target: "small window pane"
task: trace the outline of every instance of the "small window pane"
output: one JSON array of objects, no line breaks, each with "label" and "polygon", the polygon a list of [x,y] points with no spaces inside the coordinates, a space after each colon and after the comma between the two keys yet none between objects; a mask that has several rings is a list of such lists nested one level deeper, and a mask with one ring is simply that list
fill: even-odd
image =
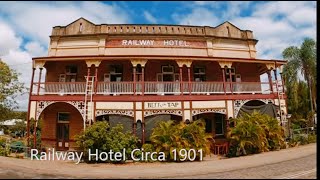
[{"label": "small window pane", "polygon": [[68,113],[58,113],[58,122],[69,122],[70,118],[70,114]]}]

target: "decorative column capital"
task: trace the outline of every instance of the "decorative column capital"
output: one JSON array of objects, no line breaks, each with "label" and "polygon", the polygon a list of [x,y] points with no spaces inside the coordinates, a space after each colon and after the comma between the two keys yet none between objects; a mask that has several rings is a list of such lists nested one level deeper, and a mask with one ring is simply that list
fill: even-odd
[{"label": "decorative column capital", "polygon": [[279,65],[279,71],[281,75],[283,72],[283,65],[281,65],[280,67]]},{"label": "decorative column capital", "polygon": [[146,64],[148,60],[144,59],[132,59],[131,62],[133,66],[133,67],[137,67],[138,64],[142,65],[141,66],[141,67],[145,67],[145,63]]},{"label": "decorative column capital", "polygon": [[33,68],[37,69],[35,68],[39,67],[41,70],[43,68],[46,62],[45,60],[40,60],[38,61],[34,61],[33,65]]},{"label": "decorative column capital", "polygon": [[179,67],[183,67],[183,65],[186,65],[187,67],[191,67],[192,61],[193,60],[184,59],[186,60],[176,60],[177,63]]},{"label": "decorative column capital", "polygon": [[266,64],[267,69],[270,70],[275,69],[275,64],[273,63],[268,63],[270,64]]},{"label": "decorative column capital", "polygon": [[223,68],[226,66],[229,68],[231,68],[232,64],[232,62],[222,61],[220,62],[219,63],[220,67]]},{"label": "decorative column capital", "polygon": [[87,60],[85,61],[87,65],[87,67],[90,67],[94,64],[95,67],[99,67],[99,66],[101,62],[101,60]]}]

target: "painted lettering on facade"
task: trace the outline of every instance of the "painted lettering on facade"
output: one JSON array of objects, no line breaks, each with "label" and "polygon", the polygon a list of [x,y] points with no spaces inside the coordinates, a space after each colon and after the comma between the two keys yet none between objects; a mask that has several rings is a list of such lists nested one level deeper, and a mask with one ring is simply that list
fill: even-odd
[{"label": "painted lettering on facade", "polygon": [[207,45],[206,41],[189,40],[169,39],[159,40],[161,39],[116,39],[106,40],[106,47],[163,47],[168,48],[172,47],[191,48],[205,48],[208,46]]},{"label": "painted lettering on facade", "polygon": [[[122,46],[154,46],[155,44],[155,40],[122,40]],[[184,40],[163,40],[163,46],[183,46],[185,47],[190,45]]]},{"label": "painted lettering on facade", "polygon": [[166,109],[164,108],[173,109],[180,108],[181,104],[178,102],[146,102],[146,109]]}]

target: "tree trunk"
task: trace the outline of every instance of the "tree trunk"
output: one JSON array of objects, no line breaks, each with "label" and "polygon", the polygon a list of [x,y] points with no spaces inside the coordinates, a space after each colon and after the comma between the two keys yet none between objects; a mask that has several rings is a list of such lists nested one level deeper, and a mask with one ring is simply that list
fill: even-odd
[{"label": "tree trunk", "polygon": [[310,98],[311,112],[313,112],[313,97],[312,99],[313,96],[311,88],[312,89],[311,83],[311,79],[309,75],[308,78],[308,80],[307,78],[309,89]]}]

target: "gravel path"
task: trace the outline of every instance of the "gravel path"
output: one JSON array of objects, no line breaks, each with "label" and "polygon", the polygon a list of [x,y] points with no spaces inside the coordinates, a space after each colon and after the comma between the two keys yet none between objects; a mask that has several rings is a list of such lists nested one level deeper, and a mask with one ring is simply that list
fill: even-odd
[{"label": "gravel path", "polygon": [[[19,159],[4,157],[0,157],[0,178],[33,178],[37,179],[48,178],[153,178],[188,177],[201,178],[201,176],[212,178],[212,176],[205,176],[229,171],[244,170],[244,172],[248,172],[252,168],[257,167],[262,168],[261,171],[269,170],[269,174],[273,173],[271,166],[267,166],[265,165],[281,163],[285,161],[302,167],[306,165],[304,162],[308,162],[314,158],[316,153],[316,144],[309,144],[303,146],[270,152],[235,158],[221,159],[216,156],[208,157],[204,161],[200,162],[168,163],[131,163],[119,165],[109,164],[89,164],[81,163],[77,165],[72,162],[64,161],[32,161],[29,159]],[[282,173],[277,175],[285,175],[289,176],[292,170],[289,169],[288,174]],[[291,160],[296,160],[295,163],[289,161]],[[274,170],[278,170],[280,168],[273,168]],[[218,178],[223,178],[224,176],[218,176]],[[256,172],[253,168],[251,172]],[[243,178],[248,177],[250,175],[242,177]]]}]

